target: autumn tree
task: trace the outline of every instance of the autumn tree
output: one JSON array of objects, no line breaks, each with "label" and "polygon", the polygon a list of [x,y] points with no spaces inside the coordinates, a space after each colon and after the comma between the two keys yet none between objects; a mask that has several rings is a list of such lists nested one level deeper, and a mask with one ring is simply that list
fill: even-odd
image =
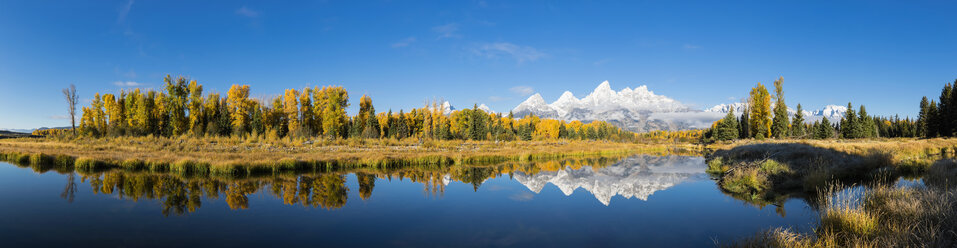
[{"label": "autumn tree", "polygon": [[181,135],[187,132],[189,128],[189,123],[186,114],[188,99],[187,79],[181,76],[174,80],[168,75],[164,79],[167,96],[165,100],[166,104],[167,115],[169,116],[169,123],[173,135]]},{"label": "autumn tree", "polygon": [[299,110],[298,107],[299,92],[294,89],[286,89],[283,97],[284,105],[283,113],[285,114],[288,121],[288,126],[289,134],[293,135],[298,137],[302,135],[300,128]]},{"label": "autumn tree", "polygon": [[771,125],[770,100],[770,95],[764,85],[758,83],[756,87],[752,88],[750,93],[749,104],[750,111],[749,122],[750,132],[753,137],[761,139],[768,138],[770,137]]},{"label": "autumn tree", "polygon": [[232,128],[235,129],[237,134],[243,134],[248,130],[249,120],[250,101],[249,98],[249,85],[232,85],[230,89],[227,93],[227,100],[229,111],[231,114],[231,120]]},{"label": "autumn tree", "polygon": [[[203,102],[203,86],[199,84],[195,81],[191,81],[188,85],[189,99],[188,107],[189,115],[189,131],[194,135],[202,135],[205,131],[205,121],[203,109],[204,109]],[[216,99],[217,103],[218,99]]]},{"label": "autumn tree", "polygon": [[76,88],[74,84],[70,84],[70,87],[62,89],[62,92],[66,101],[68,105],[68,113],[70,117],[71,125],[71,129],[75,137],[76,133],[76,108],[78,100],[78,96],[76,92]]}]

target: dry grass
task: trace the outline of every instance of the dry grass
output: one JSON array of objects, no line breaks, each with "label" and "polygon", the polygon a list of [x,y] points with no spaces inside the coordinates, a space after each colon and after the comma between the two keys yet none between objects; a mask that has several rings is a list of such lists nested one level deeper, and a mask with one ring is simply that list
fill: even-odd
[{"label": "dry grass", "polygon": [[827,194],[820,216],[820,222],[814,234],[798,234],[786,229],[775,229],[767,231],[733,245],[740,247],[954,247],[957,243],[957,194],[952,191],[923,187],[891,187],[878,185],[855,193],[846,191]]},{"label": "dry grass", "polygon": [[31,156],[62,156],[76,158],[77,168],[92,169],[107,167],[145,168],[152,170],[168,170],[186,173],[214,173],[228,174],[283,170],[295,171],[320,167],[389,167],[411,165],[489,164],[510,161],[525,161],[571,157],[594,156],[642,152],[657,154],[668,154],[676,151],[694,153],[695,145],[648,145],[599,141],[533,141],[521,142],[406,140],[383,139],[369,140],[358,139],[336,140],[286,139],[278,141],[266,141],[260,138],[248,138],[210,137],[200,138],[182,137],[176,138],[154,137],[121,137],[94,139],[88,138],[66,139],[47,138],[35,139],[0,139],[0,154],[8,154],[4,160],[19,163],[29,163],[21,160],[20,155]]}]

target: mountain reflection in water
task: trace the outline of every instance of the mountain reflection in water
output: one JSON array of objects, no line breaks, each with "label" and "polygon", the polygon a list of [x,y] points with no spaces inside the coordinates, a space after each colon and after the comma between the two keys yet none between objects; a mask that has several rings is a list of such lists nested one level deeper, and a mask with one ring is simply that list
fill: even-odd
[{"label": "mountain reflection in water", "polygon": [[[386,169],[363,169],[348,171],[296,174],[286,174],[241,178],[196,177],[183,174],[117,170],[94,172],[59,171],[68,175],[66,186],[60,196],[72,202],[77,186],[76,179],[90,187],[95,194],[113,195],[119,198],[137,202],[144,199],[154,200],[161,205],[163,215],[181,215],[196,211],[202,207],[203,201],[223,199],[232,210],[249,208],[249,195],[259,193],[281,199],[284,204],[327,209],[337,209],[346,206],[350,189],[345,185],[350,174],[356,175],[358,196],[364,200],[371,198],[377,182],[389,182],[394,179],[407,180],[422,184],[428,194],[438,196],[444,195],[445,187],[454,182],[471,184],[476,192],[487,179],[508,176],[538,195],[548,182],[555,185],[566,195],[571,195],[577,188],[583,188],[607,207],[614,196],[619,195],[627,199],[635,198],[646,201],[654,193],[687,181],[706,179],[704,158],[691,156],[666,156],[637,155],[623,158],[595,158],[537,162],[517,162],[486,166],[467,166],[461,165],[429,168],[413,167]],[[39,172],[47,172],[49,168],[32,167]]]}]

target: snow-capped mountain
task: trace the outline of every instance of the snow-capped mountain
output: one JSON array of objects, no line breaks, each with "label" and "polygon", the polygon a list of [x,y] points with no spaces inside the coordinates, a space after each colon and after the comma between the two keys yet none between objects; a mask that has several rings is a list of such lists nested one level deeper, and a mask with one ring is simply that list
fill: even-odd
[{"label": "snow-capped mountain", "polygon": [[[812,111],[802,110],[806,122],[811,123],[809,122],[819,121],[823,118],[828,118],[830,122],[839,121],[847,111],[846,106],[832,105],[828,105],[821,109]],[[705,110],[706,112],[726,114],[729,110],[733,109],[735,114],[740,117],[746,107],[746,103],[739,103],[719,104]],[[796,114],[796,110],[788,107],[788,115],[793,116]],[[775,104],[772,101],[771,108],[773,109]]]},{"label": "snow-capped mountain", "polygon": [[442,107],[443,114],[447,115],[456,110],[456,108],[452,106],[450,102],[448,101],[444,101],[442,104],[441,109]]},{"label": "snow-capped mountain", "polygon": [[[555,101],[549,105],[541,95],[536,93],[514,108],[512,112],[519,118],[530,114],[541,117],[572,121],[576,120],[584,122],[599,121],[606,121],[628,130],[637,132],[657,130],[677,130],[706,127],[712,122],[700,122],[702,111],[693,110],[678,101],[662,95],[657,95],[645,86],[640,86],[634,89],[626,88],[619,91],[612,90],[609,81],[603,81],[593,92],[581,99],[575,97],[573,93],[566,91]],[[717,114],[704,112],[706,119],[714,119]]]},{"label": "snow-capped mountain", "polygon": [[488,106],[484,104],[480,104],[478,107],[478,109],[482,110],[487,113],[494,113]]},{"label": "snow-capped mountain", "polygon": [[615,195],[619,195],[627,199],[635,198],[645,201],[654,193],[687,181],[707,179],[707,175],[704,172],[706,166],[702,157],[666,156],[665,157],[640,155],[624,159],[611,166],[595,169],[590,166],[584,166],[577,170],[568,168],[557,171],[545,171],[530,175],[520,172],[515,172],[513,178],[537,194],[549,183],[555,185],[566,195],[571,195],[577,188],[582,188],[596,197],[598,201],[607,206]]}]

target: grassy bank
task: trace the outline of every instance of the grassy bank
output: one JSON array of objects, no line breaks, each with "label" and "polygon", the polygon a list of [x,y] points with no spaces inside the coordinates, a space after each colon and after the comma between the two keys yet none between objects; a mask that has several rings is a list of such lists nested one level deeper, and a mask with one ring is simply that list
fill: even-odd
[{"label": "grassy bank", "polygon": [[85,138],[71,139],[42,138],[38,139],[0,139],[0,159],[16,163],[48,163],[60,166],[71,164],[80,170],[92,170],[117,167],[137,170],[170,171],[189,174],[243,175],[268,172],[329,170],[339,168],[379,168],[409,166],[443,166],[457,164],[486,164],[510,161],[527,161],[579,157],[627,154],[640,152],[658,154],[664,154],[695,149],[694,145],[645,145],[596,141],[528,142],[493,142],[411,140],[296,140],[292,139],[266,142],[262,140],[211,137],[205,138],[120,137],[96,139]]},{"label": "grassy bank", "polygon": [[758,143],[747,143],[739,142],[716,145],[717,150],[707,156],[708,172],[719,178],[719,186],[724,190],[741,198],[750,199],[757,202],[778,200],[787,195],[808,195],[813,200],[813,195],[821,189],[833,183],[848,185],[867,183],[878,179],[895,177],[901,175],[918,175],[927,170],[935,160],[953,156],[957,140],[951,139],[882,139],[882,140],[780,141],[770,141]]},{"label": "grassy bank", "polygon": [[930,169],[932,178],[925,180],[926,185],[910,187],[877,184],[857,191],[852,190],[838,191],[839,186],[823,192],[820,202],[819,223],[812,234],[796,233],[788,229],[780,228],[769,230],[732,245],[738,247],[952,247],[957,246],[957,196],[953,182],[957,177],[957,164],[952,160],[946,160],[935,163]]},{"label": "grassy bank", "polygon": [[[797,191],[818,190],[813,195],[806,195],[812,207],[818,209],[819,220],[813,233],[797,233],[785,228],[772,229],[730,245],[737,247],[957,247],[957,163],[947,151],[939,152],[942,148],[952,147],[949,140],[928,140],[924,147],[910,148],[910,150],[929,148],[938,152],[921,155],[925,161],[919,161],[923,185],[912,186],[896,185],[892,183],[897,176],[912,173],[912,164],[900,165],[909,161],[897,159],[914,155],[905,155],[909,150],[861,150],[857,153],[849,153],[828,149],[798,145],[767,144],[756,146],[734,148],[710,159],[715,171],[721,174],[719,185],[727,191],[744,188],[745,193],[761,192],[760,196],[793,194],[786,185],[796,186]],[[763,156],[764,160],[754,160],[755,155],[747,153],[758,150],[780,154]],[[723,159],[738,159],[731,163],[715,161]],[[863,186],[849,187],[847,181]],[[943,145],[936,149],[926,144]],[[735,170],[748,171],[750,173],[739,173]],[[871,144],[880,147],[888,144]],[[744,184],[756,181],[762,183]]]}]

